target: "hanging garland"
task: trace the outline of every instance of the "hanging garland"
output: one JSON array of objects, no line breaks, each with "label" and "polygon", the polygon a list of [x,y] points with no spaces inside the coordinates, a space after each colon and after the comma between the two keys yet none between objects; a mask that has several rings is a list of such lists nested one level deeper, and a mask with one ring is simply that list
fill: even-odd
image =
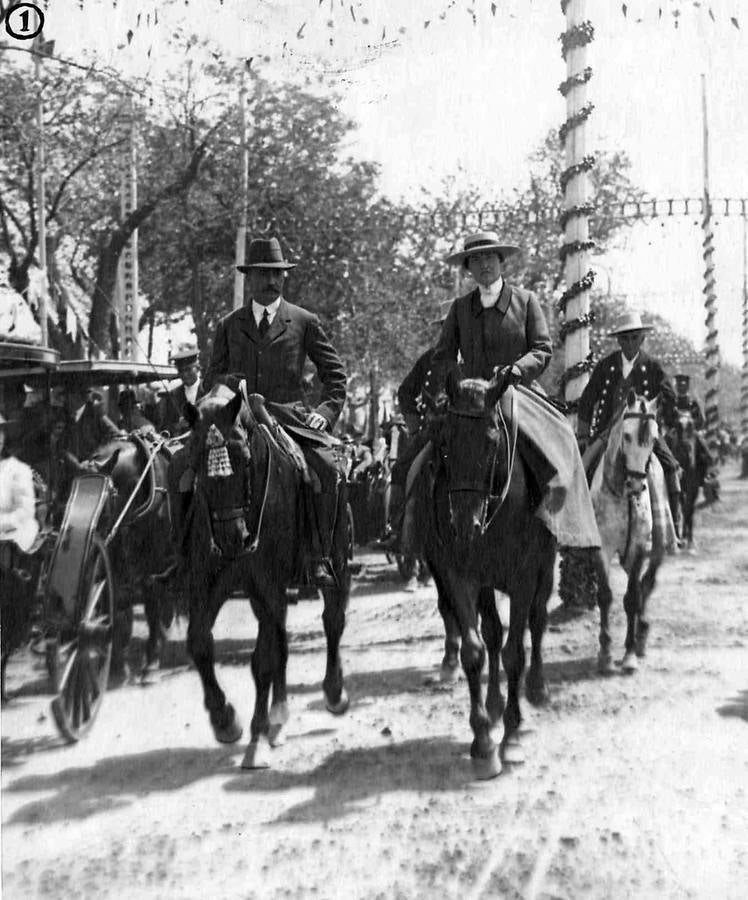
[{"label": "hanging garland", "polygon": [[559,332],[559,342],[561,346],[564,343],[568,335],[584,327],[588,327],[595,322],[596,318],[594,311],[590,311],[582,316],[571,320],[565,321],[561,326]]},{"label": "hanging garland", "polygon": [[578,281],[573,283],[561,296],[558,301],[557,307],[561,313],[565,315],[565,312],[568,302],[585,291],[590,290],[594,283],[596,277],[594,270],[590,269],[586,275]]},{"label": "hanging garland", "polygon": [[557,88],[564,98],[574,86],[581,86],[587,83],[592,78],[592,68],[588,66],[582,72],[574,74],[561,83]]},{"label": "hanging garland", "polygon": [[577,127],[587,120],[594,109],[594,104],[590,102],[586,104],[575,113],[567,119],[559,129],[559,142],[563,148],[568,134],[572,129]]},{"label": "hanging garland", "polygon": [[586,217],[590,216],[594,213],[596,208],[594,204],[590,203],[576,205],[564,210],[559,217],[559,224],[562,231],[564,231],[569,220],[576,217]]},{"label": "hanging garland", "polygon": [[565,190],[570,180],[577,175],[591,170],[596,165],[596,160],[594,155],[588,153],[579,163],[571,165],[561,173],[559,180],[562,192]]},{"label": "hanging garland", "polygon": [[571,49],[582,47],[590,43],[594,38],[594,27],[588,19],[583,22],[573,26],[559,36],[562,47],[561,53],[564,60],[566,60],[568,53]]},{"label": "hanging garland", "polygon": [[596,243],[590,240],[586,241],[581,241],[575,240],[563,244],[559,251],[559,258],[563,264],[569,256],[575,253],[585,252],[593,249],[596,247]]}]

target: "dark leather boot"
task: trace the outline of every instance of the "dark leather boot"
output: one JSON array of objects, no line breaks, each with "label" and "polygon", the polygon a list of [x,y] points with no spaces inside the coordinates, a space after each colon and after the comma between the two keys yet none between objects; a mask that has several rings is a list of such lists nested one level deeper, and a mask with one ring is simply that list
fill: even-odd
[{"label": "dark leather boot", "polygon": [[385,530],[382,536],[377,542],[376,547],[387,552],[399,553],[400,538],[404,512],[404,488],[398,484],[391,484],[390,489],[388,519]]},{"label": "dark leather boot", "polygon": [[682,534],[682,523],[680,483],[678,472],[673,470],[669,470],[665,472],[665,479],[671,513],[679,547],[683,545]]},{"label": "dark leather boot", "polygon": [[311,495],[312,521],[312,539],[311,543],[312,553],[310,564],[310,579],[312,583],[320,587],[333,586],[337,585],[331,558],[332,548],[332,537],[335,524],[337,508],[337,494],[327,493],[315,493]]}]

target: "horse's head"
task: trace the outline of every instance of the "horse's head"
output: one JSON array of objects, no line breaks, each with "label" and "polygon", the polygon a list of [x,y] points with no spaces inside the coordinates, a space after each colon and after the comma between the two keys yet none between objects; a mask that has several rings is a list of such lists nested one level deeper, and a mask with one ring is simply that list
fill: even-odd
[{"label": "horse's head", "polygon": [[509,447],[504,420],[498,415],[497,404],[504,387],[503,383],[497,380],[489,382],[481,379],[461,379],[454,370],[447,378],[447,391],[448,403],[446,415],[439,428],[437,437],[449,501],[450,525],[458,544],[467,547],[472,540],[484,533],[488,523],[488,509],[495,478],[507,475],[507,455],[501,450]]},{"label": "horse's head", "polygon": [[620,441],[619,448],[623,461],[625,490],[628,495],[640,494],[644,490],[654,445],[659,433],[657,422],[657,397],[650,401],[630,390],[627,397],[620,422]]},{"label": "horse's head", "polygon": [[244,548],[249,536],[245,516],[250,500],[250,477],[249,469],[251,458],[249,436],[256,424],[241,392],[219,383],[193,407],[188,408],[189,419],[192,423],[191,446],[191,467],[195,475],[196,487],[202,494],[206,502],[214,541],[224,556],[234,559]]}]

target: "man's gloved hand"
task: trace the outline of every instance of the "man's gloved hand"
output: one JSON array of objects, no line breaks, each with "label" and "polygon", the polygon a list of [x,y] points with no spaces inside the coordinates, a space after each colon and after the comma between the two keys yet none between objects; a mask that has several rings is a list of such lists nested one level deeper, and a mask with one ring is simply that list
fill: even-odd
[{"label": "man's gloved hand", "polygon": [[316,412],[307,413],[306,420],[306,424],[311,428],[315,430],[325,430],[327,426],[327,418]]},{"label": "man's gloved hand", "polygon": [[520,382],[522,377],[522,373],[516,365],[507,365],[502,367],[496,366],[493,372],[495,381],[502,386],[502,393],[507,388]]}]

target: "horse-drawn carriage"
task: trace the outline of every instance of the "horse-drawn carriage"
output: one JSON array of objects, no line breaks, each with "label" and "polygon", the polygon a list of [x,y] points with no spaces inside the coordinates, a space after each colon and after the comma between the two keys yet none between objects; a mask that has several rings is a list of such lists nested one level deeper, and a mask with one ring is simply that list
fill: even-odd
[{"label": "horse-drawn carriage", "polygon": [[[2,541],[2,669],[4,694],[5,669],[10,652],[26,644],[45,657],[53,689],[52,714],[63,737],[76,742],[93,724],[108,682],[113,653],[121,653],[130,636],[132,591],[122,565],[125,532],[133,533],[136,520],[148,526],[156,507],[165,507],[166,497],[154,474],[156,457],[165,440],[154,431],[150,438],[123,433],[112,450],[103,447],[104,457],[78,468],[63,495],[50,492],[52,461],[45,471],[46,479],[37,477],[37,516],[40,532],[32,547],[24,552],[11,540]],[[52,420],[52,390],[63,387],[66,394],[84,394],[89,388],[139,383],[173,377],[173,369],[116,360],[59,361],[59,355],[49,348],[0,343],[0,385],[5,408],[20,385],[36,388],[44,395],[41,406],[42,430],[50,437]],[[135,473],[118,477],[117,466],[129,450],[132,460],[138,460]],[[168,541],[168,516],[162,516],[161,543]],[[159,535],[147,526],[150,543],[158,543]],[[117,594],[125,601],[118,609]],[[132,563],[133,553],[126,553],[126,559]]]}]

